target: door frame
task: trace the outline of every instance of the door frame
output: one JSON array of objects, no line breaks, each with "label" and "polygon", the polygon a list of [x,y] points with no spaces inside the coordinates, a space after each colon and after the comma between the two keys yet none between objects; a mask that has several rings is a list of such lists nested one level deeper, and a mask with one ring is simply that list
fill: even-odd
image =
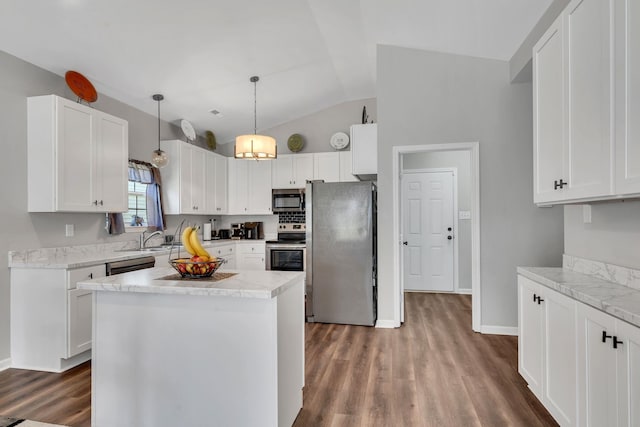
[{"label": "door frame", "polygon": [[[459,217],[458,216],[458,176],[457,167],[428,168],[412,169],[405,169],[401,163],[400,167],[401,183],[403,175],[419,174],[448,172],[452,173],[453,178],[452,182],[453,212],[453,217],[454,237],[453,241],[454,245],[453,250],[453,289],[452,293],[459,293],[459,274],[458,241],[457,237]],[[401,205],[400,211],[401,215],[400,220],[400,241],[404,240],[402,233],[404,226],[402,207]],[[405,288],[403,271],[401,271],[400,280],[401,291],[404,295]],[[404,251],[400,251],[400,262],[401,270],[404,270]],[[400,187],[401,204],[403,200],[402,185]],[[401,310],[401,321],[404,321],[403,310]],[[402,162],[402,156],[400,156],[400,161]]]},{"label": "door frame", "polygon": [[472,285],[472,329],[477,332],[481,332],[481,286],[480,263],[480,198],[479,175],[479,142],[470,142],[400,146],[394,146],[392,152],[392,181],[393,213],[392,222],[393,238],[396,243],[393,247],[393,260],[394,318],[403,321],[404,317],[404,295],[401,287],[402,269],[400,265],[400,254],[402,243],[400,239],[401,229],[400,179],[402,154],[411,153],[443,151],[470,151],[471,199],[471,231]]}]

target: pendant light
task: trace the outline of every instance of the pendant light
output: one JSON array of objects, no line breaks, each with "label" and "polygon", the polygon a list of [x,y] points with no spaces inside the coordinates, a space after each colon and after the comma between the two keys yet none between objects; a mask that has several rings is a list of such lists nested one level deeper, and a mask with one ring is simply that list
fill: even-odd
[{"label": "pendant light", "polygon": [[256,94],[256,87],[259,80],[259,76],[254,76],[249,79],[254,85],[254,134],[248,135],[241,135],[236,137],[235,146],[235,158],[264,160],[271,159],[275,159],[277,156],[277,147],[276,140],[270,136],[258,135],[257,132]]},{"label": "pendant light", "polygon": [[165,97],[161,94],[155,94],[151,97],[158,103],[158,149],[153,151],[152,157],[151,161],[152,165],[158,168],[162,168],[168,164],[169,160],[166,153],[160,149],[160,128],[161,124],[160,113],[160,103]]}]

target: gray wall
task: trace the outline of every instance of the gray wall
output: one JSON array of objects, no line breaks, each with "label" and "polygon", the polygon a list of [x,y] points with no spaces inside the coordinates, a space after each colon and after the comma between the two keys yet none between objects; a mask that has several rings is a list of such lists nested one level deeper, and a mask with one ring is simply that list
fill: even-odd
[{"label": "gray wall", "polygon": [[[63,78],[0,51],[0,145],[6,154],[0,157],[0,185],[2,201],[0,208],[2,220],[0,224],[0,292],[0,362],[10,357],[9,323],[10,319],[9,294],[9,272],[6,253],[10,250],[66,246],[136,239],[136,235],[109,236],[104,229],[105,214],[27,213],[27,110],[26,101],[28,96],[55,94],[75,100],[75,96],[67,87]],[[98,101],[92,105],[96,108],[129,121],[129,152],[131,158],[149,161],[153,149],[157,148],[157,118],[100,94]],[[178,127],[163,122],[162,139],[178,138],[183,136]],[[65,224],[75,224],[75,236],[67,238],[64,233]],[[178,215],[167,218],[169,229],[174,229],[181,219]],[[202,222],[206,218],[190,217],[192,221]]]},{"label": "gray wall", "polygon": [[510,61],[510,74],[512,82],[518,83],[525,82],[531,82],[532,76],[532,51],[533,47],[559,15],[569,2],[571,0],[554,0],[525,39],[517,51],[515,52]]},{"label": "gray wall", "polygon": [[[532,160],[532,97],[530,84],[510,84],[509,62],[476,58],[379,45],[377,54],[378,98],[378,121],[379,255],[381,259],[392,259],[393,245],[399,242],[392,242],[392,146],[480,141],[480,176],[482,325],[513,327],[517,325],[517,294],[515,269],[518,265],[541,266],[560,266],[563,247],[562,208],[539,209],[533,205]],[[395,273],[391,263],[379,263],[379,319],[393,321],[393,280]]]},{"label": "gray wall", "polygon": [[[301,134],[305,140],[305,145],[299,153],[309,153],[334,151],[329,142],[332,135],[337,132],[344,132],[348,135],[351,124],[361,124],[362,110],[365,105],[370,120],[377,122],[376,107],[376,98],[371,98],[346,102],[287,123],[268,129],[257,131],[273,137],[277,140],[278,154],[292,154],[287,145],[288,137],[296,133]],[[220,146],[218,152],[228,156],[233,156],[234,143],[232,142]],[[345,150],[350,150],[350,144]]]},{"label": "gray wall", "polygon": [[605,202],[592,204],[592,222],[588,224],[583,223],[583,206],[564,206],[565,250],[566,254],[594,260],[603,261],[631,268],[640,269],[640,200],[620,202]]},{"label": "gray wall", "polygon": [[[403,170],[408,172],[412,169],[440,168],[453,167],[457,168],[457,187],[458,195],[457,199],[458,205],[458,211],[470,211],[472,202],[471,193],[471,157],[469,151],[442,151],[444,152],[417,153],[403,154]],[[471,290],[471,221],[458,219],[455,234],[458,244],[458,287],[462,290]],[[458,217],[457,211],[454,215]]]}]

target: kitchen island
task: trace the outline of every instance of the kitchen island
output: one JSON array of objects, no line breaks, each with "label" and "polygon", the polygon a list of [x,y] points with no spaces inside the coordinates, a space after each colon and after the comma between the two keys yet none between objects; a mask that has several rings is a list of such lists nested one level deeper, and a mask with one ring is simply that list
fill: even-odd
[{"label": "kitchen island", "polygon": [[93,426],[291,426],[302,406],[302,388],[304,384],[304,273],[275,271],[237,271],[235,275],[216,281],[179,279],[172,268],[158,267],[124,274],[79,282],[77,287],[93,291],[92,418]]}]

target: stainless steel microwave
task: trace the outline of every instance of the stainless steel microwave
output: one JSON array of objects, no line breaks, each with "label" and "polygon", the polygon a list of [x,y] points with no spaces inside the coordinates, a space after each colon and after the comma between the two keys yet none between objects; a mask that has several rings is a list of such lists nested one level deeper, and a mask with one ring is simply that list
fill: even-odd
[{"label": "stainless steel microwave", "polygon": [[305,189],[274,189],[272,192],[272,210],[274,213],[281,212],[305,212]]}]

